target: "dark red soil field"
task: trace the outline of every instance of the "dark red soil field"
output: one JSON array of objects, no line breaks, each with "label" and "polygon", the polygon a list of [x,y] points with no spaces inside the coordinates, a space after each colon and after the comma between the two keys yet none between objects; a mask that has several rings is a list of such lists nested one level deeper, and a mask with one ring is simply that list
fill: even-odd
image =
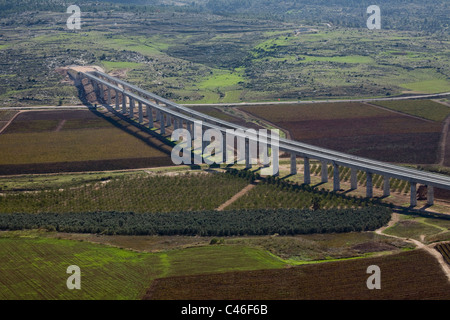
[{"label": "dark red soil field", "polygon": [[247,128],[256,129],[261,129],[264,128],[255,123],[251,122],[239,117],[228,114],[224,112],[219,108],[208,106],[193,106],[195,107],[190,107],[194,110],[216,118],[236,124]]},{"label": "dark red soil field", "polygon": [[[284,269],[232,272],[217,274],[163,278],[155,280],[143,298],[157,300],[241,300],[310,300],[405,300],[450,299],[450,284],[438,263],[431,255],[421,249],[383,257],[359,259],[300,266]],[[368,290],[366,282],[370,276],[367,272],[367,268],[372,265],[380,266],[381,273],[381,290]]]},{"label": "dark red soil field", "polygon": [[287,105],[271,106],[241,107],[240,109],[255,116],[265,119],[289,131],[293,139],[317,146],[383,161],[399,163],[432,164],[436,162],[439,143],[443,124],[438,122],[431,122],[384,110],[361,103],[337,103],[333,104]]},{"label": "dark red soil field", "polygon": [[123,159],[101,160],[66,162],[44,163],[28,164],[6,165],[0,165],[0,175],[34,174],[69,172],[99,171],[110,170],[121,170],[145,168],[150,168],[168,166],[172,166],[173,163],[169,157],[150,157],[148,158],[131,158]]}]

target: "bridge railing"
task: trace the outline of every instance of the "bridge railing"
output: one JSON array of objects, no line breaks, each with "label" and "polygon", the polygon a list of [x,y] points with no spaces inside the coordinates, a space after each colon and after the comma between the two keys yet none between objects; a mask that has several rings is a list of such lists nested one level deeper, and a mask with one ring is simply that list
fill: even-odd
[{"label": "bridge railing", "polygon": [[[450,177],[438,174],[413,169],[369,159],[350,155],[332,150],[317,147],[296,141],[280,138],[279,141],[279,150],[291,154],[291,172],[296,172],[296,165],[295,158],[299,156],[307,159],[309,164],[309,159],[315,159],[321,161],[323,165],[332,164],[335,170],[339,171],[339,166],[348,167],[352,168],[352,171],[357,170],[366,171],[369,180],[372,174],[378,174],[384,176],[385,179],[394,178],[410,182],[411,186],[411,204],[415,205],[416,201],[413,197],[413,192],[415,192],[417,183],[423,184],[427,186],[429,190],[429,204],[433,204],[434,198],[433,191],[433,187],[441,188],[450,190]],[[218,130],[225,134],[227,129],[241,130],[245,132],[248,128],[206,115],[190,108],[185,107],[163,98],[124,81],[98,71],[81,73],[80,76],[87,78],[94,83],[104,86],[121,94],[123,98],[127,97],[142,104],[149,106],[163,113],[190,123],[201,120],[205,128]],[[372,195],[371,184],[368,184],[367,195]],[[240,138],[250,139],[254,139],[254,137],[245,134]],[[389,195],[389,189],[385,187],[384,195]],[[305,182],[310,181],[309,177],[305,177]],[[335,183],[335,189],[339,187],[339,183]],[[335,179],[339,179],[335,173]]]}]

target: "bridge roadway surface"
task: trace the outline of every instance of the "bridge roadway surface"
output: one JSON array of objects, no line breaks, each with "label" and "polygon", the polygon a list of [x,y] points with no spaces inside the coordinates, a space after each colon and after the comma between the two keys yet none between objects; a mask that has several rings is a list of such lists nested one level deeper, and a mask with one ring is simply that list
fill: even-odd
[{"label": "bridge roadway surface", "polygon": [[[446,176],[382,162],[361,157],[354,156],[339,152],[310,145],[288,139],[280,138],[279,145],[280,150],[288,153],[307,158],[316,159],[325,162],[330,162],[339,166],[343,166],[352,168],[375,174],[379,174],[384,176],[408,181],[411,183],[418,183],[433,187],[436,187],[450,190],[450,178]],[[128,96],[137,101],[151,106],[171,115],[182,119],[186,121],[202,121],[204,127],[219,130],[223,133],[226,133],[226,128],[247,130],[247,128],[206,115],[158,96],[126,82],[106,74],[98,71],[82,74],[90,79]],[[154,103],[137,95],[138,94],[158,102]],[[440,94],[431,96],[435,97],[447,95],[448,94]],[[118,87],[110,82],[122,85],[123,88]],[[160,106],[159,103],[166,105],[166,107]],[[431,97],[429,96],[418,96],[420,97]]]}]

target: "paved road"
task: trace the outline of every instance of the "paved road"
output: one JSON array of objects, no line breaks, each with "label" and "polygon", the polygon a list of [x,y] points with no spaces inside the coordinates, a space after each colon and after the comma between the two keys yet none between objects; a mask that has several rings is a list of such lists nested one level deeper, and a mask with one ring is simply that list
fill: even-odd
[{"label": "paved road", "polygon": [[224,103],[202,104],[184,104],[184,106],[244,106],[267,105],[272,105],[295,104],[307,104],[330,103],[355,102],[364,102],[387,101],[406,100],[423,99],[427,99],[444,97],[450,95],[450,91],[446,93],[434,94],[422,95],[418,95],[401,97],[379,98],[355,99],[327,100],[322,100],[300,101],[286,101],[264,102],[253,102],[231,103]]},{"label": "paved road", "polygon": [[[363,102],[386,101],[406,100],[439,98],[441,97],[450,96],[450,92],[445,93],[435,94],[422,95],[418,95],[402,97],[380,98],[356,99],[327,100],[287,101],[259,102],[226,103],[200,104],[184,104],[184,106],[243,106],[266,105],[300,104],[334,103],[351,102]],[[82,105],[76,105],[72,106],[38,106],[16,107],[0,107],[0,110],[28,110],[51,109],[86,109],[89,107]]]}]

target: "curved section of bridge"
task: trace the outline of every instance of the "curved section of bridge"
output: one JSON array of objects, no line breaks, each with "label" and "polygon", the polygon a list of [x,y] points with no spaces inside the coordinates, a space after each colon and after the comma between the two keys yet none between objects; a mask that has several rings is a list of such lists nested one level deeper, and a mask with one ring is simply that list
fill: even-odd
[{"label": "curved section of bridge", "polygon": [[[92,85],[98,99],[118,112],[136,120],[140,125],[144,124],[150,128],[155,128],[158,122],[161,135],[165,134],[168,127],[175,129],[186,128],[193,134],[194,130],[194,123],[201,121],[203,126],[207,129],[215,129],[225,135],[228,128],[240,132],[244,132],[242,137],[248,143],[255,137],[244,133],[249,129],[244,127],[206,115],[163,98],[124,81],[97,70],[86,72],[74,68],[68,71],[77,86],[84,87],[88,83]],[[328,182],[327,166],[331,163],[333,167],[333,182],[335,191],[340,190],[339,171],[341,167],[351,167],[351,189],[357,189],[357,174],[358,170],[366,172],[367,179],[366,188],[366,197],[373,197],[373,191],[372,174],[378,174],[384,176],[384,196],[390,196],[390,179],[394,178],[407,181],[411,184],[411,206],[417,206],[417,184],[427,185],[427,199],[428,205],[434,205],[434,188],[438,188],[450,190],[450,177],[395,165],[326,149],[287,139],[279,138],[279,150],[291,155],[291,174],[297,174],[296,157],[304,157],[304,183],[310,184],[310,159],[320,160],[322,164],[322,182]],[[249,157],[246,153],[245,158],[247,167],[249,167]]]}]

